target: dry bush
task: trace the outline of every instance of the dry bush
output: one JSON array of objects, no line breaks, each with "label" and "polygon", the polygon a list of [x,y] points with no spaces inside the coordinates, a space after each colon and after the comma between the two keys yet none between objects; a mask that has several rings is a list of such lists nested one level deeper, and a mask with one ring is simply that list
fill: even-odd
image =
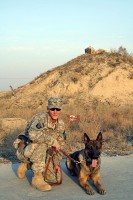
[{"label": "dry bush", "polygon": [[133,72],[130,72],[130,73],[128,77],[129,79],[133,79]]},{"label": "dry bush", "polygon": [[[120,106],[118,107],[110,104],[98,102],[96,99],[86,102],[82,99],[78,100],[76,98],[69,102],[69,97],[64,104],[62,116],[66,126],[67,140],[68,147],[68,151],[71,152],[78,150],[84,147],[83,138],[83,134],[86,132],[91,139],[96,139],[98,133],[101,131],[103,135],[103,151],[109,155],[115,155],[119,154],[122,155],[127,154],[133,152],[133,146],[128,135],[133,136],[133,110],[132,106]],[[14,117],[22,117],[25,119],[30,119],[33,114],[37,113],[37,110],[25,109],[23,110],[16,110],[13,115],[17,115]],[[3,147],[7,146],[12,143],[11,134],[7,134],[4,138],[4,144],[1,149],[7,149]],[[78,119],[70,123],[69,119],[67,118],[66,114],[79,115]],[[8,156],[12,157],[14,155],[10,152],[14,150],[9,147]],[[12,113],[8,113],[8,116],[12,117]],[[77,106],[79,101],[82,106]],[[41,111],[46,111],[45,109]],[[14,139],[14,132],[13,137]]]},{"label": "dry bush", "polygon": [[91,139],[96,139],[97,134],[101,131],[103,133],[103,137],[104,145],[103,145],[105,153],[107,150],[109,155],[121,154],[119,155],[126,154],[130,152],[133,152],[133,146],[131,142],[133,142],[128,140],[128,136],[133,134],[133,109],[131,106],[127,107],[117,107],[113,105],[111,105],[100,103],[94,100],[93,104],[91,104],[88,108],[84,105],[83,107],[78,107],[78,108],[73,106],[73,109],[69,109],[69,107],[67,107],[67,109],[68,113],[75,114],[79,114],[80,117],[79,117],[78,121],[75,121],[70,124],[68,123],[68,119],[66,119],[64,114],[64,119],[66,123],[67,127],[67,131],[68,141],[73,147],[77,144],[79,143],[78,149],[82,148],[81,147],[81,142],[83,145],[83,135],[85,131]]},{"label": "dry bush", "polygon": [[133,64],[133,56],[131,55],[126,56],[128,57],[128,61],[132,64]]},{"label": "dry bush", "polygon": [[23,130],[18,130],[18,129],[14,131],[9,133],[6,133],[2,139],[0,143],[0,157],[3,158],[4,162],[8,161],[15,162],[17,161],[18,163],[18,160],[16,156],[16,151],[13,146],[13,143],[14,141],[17,137],[22,131]]},{"label": "dry bush", "polygon": [[[116,65],[115,64],[114,62],[112,66],[116,67],[115,66],[118,64],[117,63],[119,64],[120,58],[122,59],[120,60],[124,62],[128,62],[132,64],[133,64],[133,55],[128,53],[126,48],[125,48],[121,46],[117,49],[111,49],[110,51],[110,55],[113,56],[118,57],[118,62],[117,60]],[[121,57],[120,56],[121,54]]]}]

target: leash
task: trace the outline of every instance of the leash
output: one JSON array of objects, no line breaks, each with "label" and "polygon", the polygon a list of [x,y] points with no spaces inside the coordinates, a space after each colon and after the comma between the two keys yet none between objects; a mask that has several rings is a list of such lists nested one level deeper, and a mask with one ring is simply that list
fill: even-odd
[{"label": "leash", "polygon": [[[53,146],[52,149],[52,150],[49,156],[48,161],[45,168],[44,175],[44,181],[48,170],[49,165],[54,153],[56,150]],[[85,161],[85,159],[80,161],[78,161],[70,157],[71,156],[67,154],[64,150],[60,149],[59,151],[64,155],[70,159],[70,160],[76,164],[80,164],[80,163]],[[52,186],[60,185],[62,182],[62,171],[60,168],[60,181],[57,183],[50,183],[51,187]]]},{"label": "leash", "polygon": [[58,150],[62,153],[72,161],[76,164],[80,164],[81,162],[85,161],[85,159],[80,161],[78,161],[70,157],[70,155],[69,155],[64,151],[62,149]]},{"label": "leash", "polygon": [[[49,165],[54,153],[56,150],[53,146],[52,149],[52,150],[49,156],[48,161],[45,168],[44,175],[44,181],[48,170]],[[60,179],[58,183],[50,183],[51,186],[60,185],[62,182],[62,171],[61,168],[59,174],[60,172]],[[60,167],[60,166],[59,165],[59,167]]]}]

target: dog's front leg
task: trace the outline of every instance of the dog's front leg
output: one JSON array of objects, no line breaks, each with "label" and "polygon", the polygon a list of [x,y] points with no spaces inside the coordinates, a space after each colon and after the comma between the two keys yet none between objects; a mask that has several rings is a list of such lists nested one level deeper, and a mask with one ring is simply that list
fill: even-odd
[{"label": "dog's front leg", "polygon": [[81,169],[79,176],[79,182],[81,186],[82,187],[86,190],[87,194],[92,195],[94,195],[94,192],[91,187],[89,183],[88,182],[88,175],[86,175],[86,174],[82,172],[82,171]]},{"label": "dog's front leg", "polygon": [[102,195],[106,194],[106,192],[100,181],[100,174],[99,173],[93,177],[92,178],[93,182],[97,189],[100,194]]}]

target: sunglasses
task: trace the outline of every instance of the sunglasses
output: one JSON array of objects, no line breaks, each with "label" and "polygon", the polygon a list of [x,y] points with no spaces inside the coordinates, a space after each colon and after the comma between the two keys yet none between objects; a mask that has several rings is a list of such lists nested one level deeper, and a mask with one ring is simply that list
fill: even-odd
[{"label": "sunglasses", "polygon": [[53,111],[57,110],[55,111],[60,111],[62,109],[56,108],[52,108],[49,110]]}]

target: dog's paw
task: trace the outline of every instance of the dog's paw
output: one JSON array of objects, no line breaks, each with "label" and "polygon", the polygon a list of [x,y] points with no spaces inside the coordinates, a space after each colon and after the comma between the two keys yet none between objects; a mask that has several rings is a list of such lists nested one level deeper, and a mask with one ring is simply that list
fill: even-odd
[{"label": "dog's paw", "polygon": [[103,188],[99,190],[99,194],[104,195],[106,194],[106,192],[104,188]]},{"label": "dog's paw", "polygon": [[87,189],[86,192],[88,195],[94,195],[95,194],[93,190],[91,189]]}]

